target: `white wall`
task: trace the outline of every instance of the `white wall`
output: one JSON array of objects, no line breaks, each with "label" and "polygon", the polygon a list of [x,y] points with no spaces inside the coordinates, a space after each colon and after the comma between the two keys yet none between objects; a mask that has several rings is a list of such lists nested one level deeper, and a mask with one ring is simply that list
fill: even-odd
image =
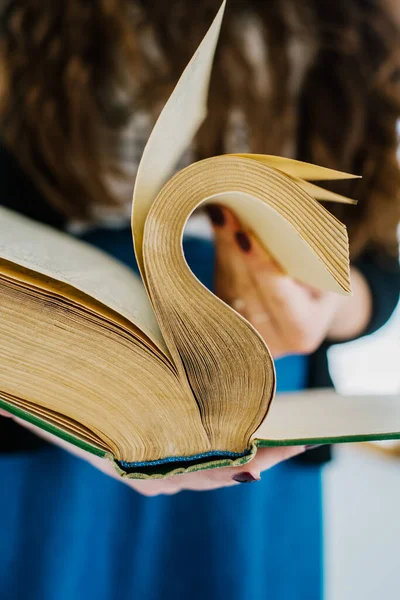
[{"label": "white wall", "polygon": [[400,596],[400,461],[383,459],[359,448],[341,448],[337,453],[337,459],[326,471],[324,481],[325,505],[325,547],[326,557],[325,578],[326,600],[397,600]]},{"label": "white wall", "polygon": [[[400,460],[384,458],[371,451],[369,446],[361,445],[336,446],[336,460],[326,468],[324,477],[325,539],[326,562],[325,567],[325,580],[326,600],[391,600],[400,598]],[[389,324],[379,333],[369,338],[336,348],[330,353],[331,372],[337,386],[342,393],[373,392],[400,392],[400,308]]]}]

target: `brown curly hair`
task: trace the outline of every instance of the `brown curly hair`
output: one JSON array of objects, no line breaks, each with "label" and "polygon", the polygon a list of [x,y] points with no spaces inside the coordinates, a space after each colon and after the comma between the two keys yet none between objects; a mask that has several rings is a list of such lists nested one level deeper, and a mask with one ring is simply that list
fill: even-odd
[{"label": "brown curly hair", "polygon": [[[230,0],[216,57],[209,99],[209,116],[195,143],[197,158],[223,153],[229,110],[238,107],[246,114],[252,151],[285,155],[289,135],[294,141],[293,157],[362,175],[364,179],[334,188],[359,199],[359,207],[337,206],[333,211],[349,228],[353,257],[369,245],[391,254],[398,251],[396,230],[400,217],[400,174],[397,159],[398,136],[395,127],[400,114],[400,28],[382,0],[354,0],[331,2],[316,0]],[[106,183],[107,174],[124,176],[118,164],[113,164],[101,144],[100,133],[105,127],[119,133],[137,108],[144,107],[155,117],[221,4],[219,0],[204,0],[194,3],[177,0],[6,0],[1,15],[1,61],[0,128],[5,142],[50,201],[66,215],[81,217],[87,215],[93,203],[110,205],[118,203]],[[258,83],[256,70],[245,52],[241,24],[245,18],[257,18],[266,52],[260,57],[268,69],[270,85],[266,91]],[[288,48],[295,20],[298,35],[313,48],[312,60],[303,77],[297,95],[290,92],[293,52]],[[143,38],[156,42],[162,58],[143,53]]]}]

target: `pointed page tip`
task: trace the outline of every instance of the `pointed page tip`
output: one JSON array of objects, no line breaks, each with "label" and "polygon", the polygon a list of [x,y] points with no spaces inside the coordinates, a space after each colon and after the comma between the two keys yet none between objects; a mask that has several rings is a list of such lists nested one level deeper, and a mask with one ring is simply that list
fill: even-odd
[{"label": "pointed page tip", "polygon": [[237,154],[239,156],[260,162],[296,178],[306,180],[318,180],[325,181],[334,180],[357,179],[361,176],[346,173],[296,160],[273,155],[251,154]]},{"label": "pointed page tip", "polygon": [[293,177],[291,178],[305,191],[317,200],[322,201],[334,202],[351,205],[357,205],[358,201],[356,200],[331,191],[327,190],[308,181],[307,181]]},{"label": "pointed page tip", "polygon": [[207,115],[207,101],[209,84],[214,57],[226,4],[226,0],[222,4],[213,22],[192,58],[180,78],[175,88],[163,109],[153,129],[145,148],[139,165],[133,194],[132,217],[132,228],[135,246],[135,250],[141,270],[143,270],[141,250],[145,221],[151,206],[157,195],[170,176],[179,159],[192,141],[194,136]]}]

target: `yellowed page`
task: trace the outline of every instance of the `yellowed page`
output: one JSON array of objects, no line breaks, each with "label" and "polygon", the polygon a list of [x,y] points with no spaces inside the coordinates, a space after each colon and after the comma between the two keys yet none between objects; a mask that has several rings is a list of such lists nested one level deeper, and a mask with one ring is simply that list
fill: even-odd
[{"label": "yellowed page", "polygon": [[250,159],[276,169],[288,175],[305,191],[317,200],[331,201],[348,204],[358,204],[355,200],[339,194],[329,191],[311,183],[309,180],[322,180],[326,181],[352,179],[359,178],[358,176],[295,160],[277,156],[270,155],[250,154],[237,154],[237,156]]},{"label": "yellowed page", "polygon": [[251,159],[281,171],[295,178],[314,181],[319,180],[327,181],[334,180],[357,179],[359,176],[342,172],[292,159],[273,155],[251,154],[236,154],[236,156]]},{"label": "yellowed page", "polygon": [[99,250],[51,228],[26,218],[0,206],[0,258],[37,272],[42,275],[70,285],[112,309],[127,319],[142,331],[161,348],[166,348],[142,282],[128,267]]},{"label": "yellowed page", "polygon": [[320,200],[332,202],[336,202],[344,204],[356,205],[358,201],[353,199],[331,191],[327,190],[308,181],[306,181],[293,177],[293,179],[301,188],[315,199]]},{"label": "yellowed page", "polygon": [[132,227],[136,255],[143,274],[142,249],[142,242],[145,221],[150,208],[159,191],[166,182],[181,155],[191,142],[206,115],[208,89],[213,60],[226,4],[224,0],[214,21],[196,52],[180,78],[178,83],[163,110],[153,130],[145,148],[138,170],[133,197],[132,218]]}]

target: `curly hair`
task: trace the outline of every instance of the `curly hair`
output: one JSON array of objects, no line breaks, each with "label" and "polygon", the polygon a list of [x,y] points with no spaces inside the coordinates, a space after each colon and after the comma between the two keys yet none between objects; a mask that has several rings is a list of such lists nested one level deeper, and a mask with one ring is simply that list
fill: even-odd
[{"label": "curly hair", "polygon": [[[400,116],[400,29],[383,0],[353,0],[332,3],[319,0],[230,0],[215,62],[209,97],[209,115],[194,144],[198,159],[223,153],[229,112],[238,106],[247,118],[252,152],[285,154],[288,135],[292,135],[295,145],[292,153],[296,158],[363,175],[363,180],[342,184],[338,190],[360,200],[357,208],[340,205],[332,210],[348,226],[353,257],[368,246],[393,254],[398,253],[397,226],[400,220],[400,173],[397,159],[398,137],[396,124]],[[195,3],[177,0],[6,0],[1,16],[0,58],[1,62],[0,125],[4,141],[52,204],[68,216],[87,217],[93,204],[119,204],[106,182],[109,174],[125,177],[119,166],[106,154],[101,142],[101,131],[107,128],[119,134],[137,107],[144,107],[155,117],[219,7],[220,0],[205,0]],[[241,27],[243,18],[255,18],[260,24],[265,51],[259,57],[268,70],[269,86],[260,86],[256,69],[245,50]],[[290,93],[293,53],[289,48],[294,16],[298,33],[314,50],[297,94]],[[160,56],[143,52],[143,37],[156,43]]]}]

